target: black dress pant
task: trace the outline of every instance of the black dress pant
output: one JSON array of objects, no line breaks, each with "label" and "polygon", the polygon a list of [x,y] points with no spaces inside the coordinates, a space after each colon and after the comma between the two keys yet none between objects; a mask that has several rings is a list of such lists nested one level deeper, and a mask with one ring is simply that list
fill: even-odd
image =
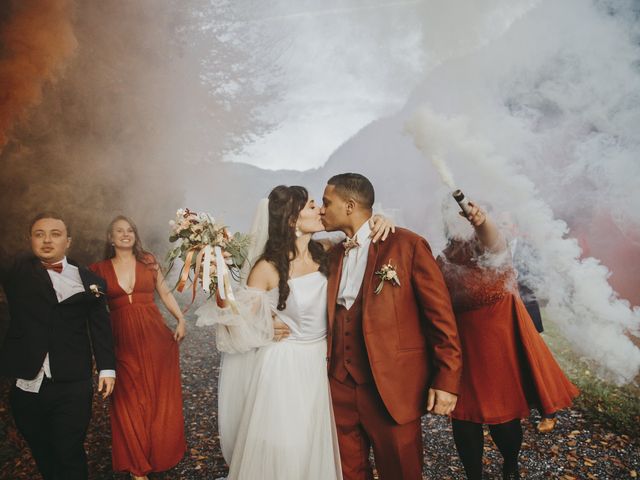
[{"label": "black dress pant", "polygon": [[53,382],[45,378],[38,393],[25,392],[14,385],[10,394],[10,403],[16,426],[25,439],[31,450],[39,470],[45,480],[84,480],[88,478],[87,460],[84,443],[91,415],[92,383],[91,379],[73,382]]}]

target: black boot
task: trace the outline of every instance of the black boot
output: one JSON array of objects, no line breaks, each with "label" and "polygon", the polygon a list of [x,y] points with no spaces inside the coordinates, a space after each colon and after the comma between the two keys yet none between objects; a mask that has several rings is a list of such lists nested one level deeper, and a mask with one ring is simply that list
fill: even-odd
[{"label": "black boot", "polygon": [[503,480],[516,480],[521,478],[519,472],[518,466],[516,465],[512,467],[503,466],[503,474],[502,476]]}]

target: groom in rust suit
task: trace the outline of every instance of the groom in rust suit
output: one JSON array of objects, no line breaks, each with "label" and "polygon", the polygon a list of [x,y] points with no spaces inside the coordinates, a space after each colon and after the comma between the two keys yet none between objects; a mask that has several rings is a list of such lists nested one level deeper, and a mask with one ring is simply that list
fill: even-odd
[{"label": "groom in rust suit", "polygon": [[[328,308],[328,367],[344,480],[372,480],[373,476],[368,453],[373,446],[376,467],[381,480],[421,480],[423,459],[420,418],[426,411],[447,416],[455,406],[461,369],[461,351],[448,291],[426,240],[411,231],[400,228],[383,243],[370,242],[368,220],[372,214],[374,190],[369,180],[362,175],[347,173],[332,177],[325,188],[321,213],[327,231],[343,231],[348,237],[345,242],[334,247],[329,253]],[[386,268],[388,273],[384,280],[381,271]]]}]

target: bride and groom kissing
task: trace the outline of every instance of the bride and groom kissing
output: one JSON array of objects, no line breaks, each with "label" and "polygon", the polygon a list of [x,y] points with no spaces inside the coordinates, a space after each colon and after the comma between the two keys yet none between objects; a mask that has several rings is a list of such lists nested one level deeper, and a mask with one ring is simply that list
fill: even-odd
[{"label": "bride and groom kissing", "polygon": [[[220,301],[210,302],[199,308],[200,323],[217,323],[217,346],[224,352],[219,381],[219,429],[223,454],[230,468],[228,479],[289,479],[294,480],[373,479],[369,456],[372,447],[380,480],[421,479],[423,458],[420,417],[427,412],[447,416],[455,407],[461,371],[461,349],[449,293],[426,239],[401,227],[383,241],[373,239],[372,209],[375,189],[366,177],[351,172],[332,177],[325,188],[321,206],[315,204],[303,187],[277,186],[271,193],[259,226],[264,242],[255,241],[252,266],[244,287],[237,291],[237,310]],[[349,238],[343,243],[328,245],[311,238],[314,233],[322,231],[342,231]]]}]

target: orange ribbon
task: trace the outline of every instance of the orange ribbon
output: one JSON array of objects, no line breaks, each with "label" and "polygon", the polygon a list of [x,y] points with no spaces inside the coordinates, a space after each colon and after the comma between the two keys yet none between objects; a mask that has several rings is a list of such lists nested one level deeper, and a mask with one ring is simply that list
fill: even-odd
[{"label": "orange ribbon", "polygon": [[[204,256],[205,250],[203,246],[199,245],[190,249],[186,256],[179,281],[176,289],[178,292],[182,292],[186,285],[191,267],[195,254],[194,273],[194,278],[192,282],[192,298],[190,302],[183,311],[184,314],[194,303],[197,291],[197,286],[202,264],[202,260]],[[211,279],[202,279],[203,282]]]},{"label": "orange ribbon", "polygon": [[[193,283],[192,284],[192,297],[191,302],[189,306],[193,304],[195,300],[197,289],[197,285],[202,265],[202,261],[204,256],[205,251],[204,248],[201,248],[196,257],[195,265],[194,270],[195,270]],[[210,279],[203,279],[201,280],[204,284],[204,281],[210,281]]]},{"label": "orange ribbon", "polygon": [[[178,292],[182,292],[186,286],[191,268],[193,262],[194,274],[194,278],[192,284],[192,300],[182,312],[186,312],[194,303],[197,291],[197,286],[202,266],[203,259],[205,255],[205,245],[199,245],[189,250],[186,257],[182,268],[181,273],[176,289]],[[220,265],[216,264],[216,269],[223,268],[223,286],[225,295],[230,306],[233,312],[237,314],[238,309],[231,286],[231,280],[228,268],[226,264]],[[211,281],[211,278],[206,279],[202,278],[200,282]]]},{"label": "orange ribbon", "polygon": [[188,279],[189,274],[192,260],[196,250],[191,248],[188,252],[186,257],[181,271],[181,275],[178,283],[176,289],[178,292],[182,292],[185,286]]}]

